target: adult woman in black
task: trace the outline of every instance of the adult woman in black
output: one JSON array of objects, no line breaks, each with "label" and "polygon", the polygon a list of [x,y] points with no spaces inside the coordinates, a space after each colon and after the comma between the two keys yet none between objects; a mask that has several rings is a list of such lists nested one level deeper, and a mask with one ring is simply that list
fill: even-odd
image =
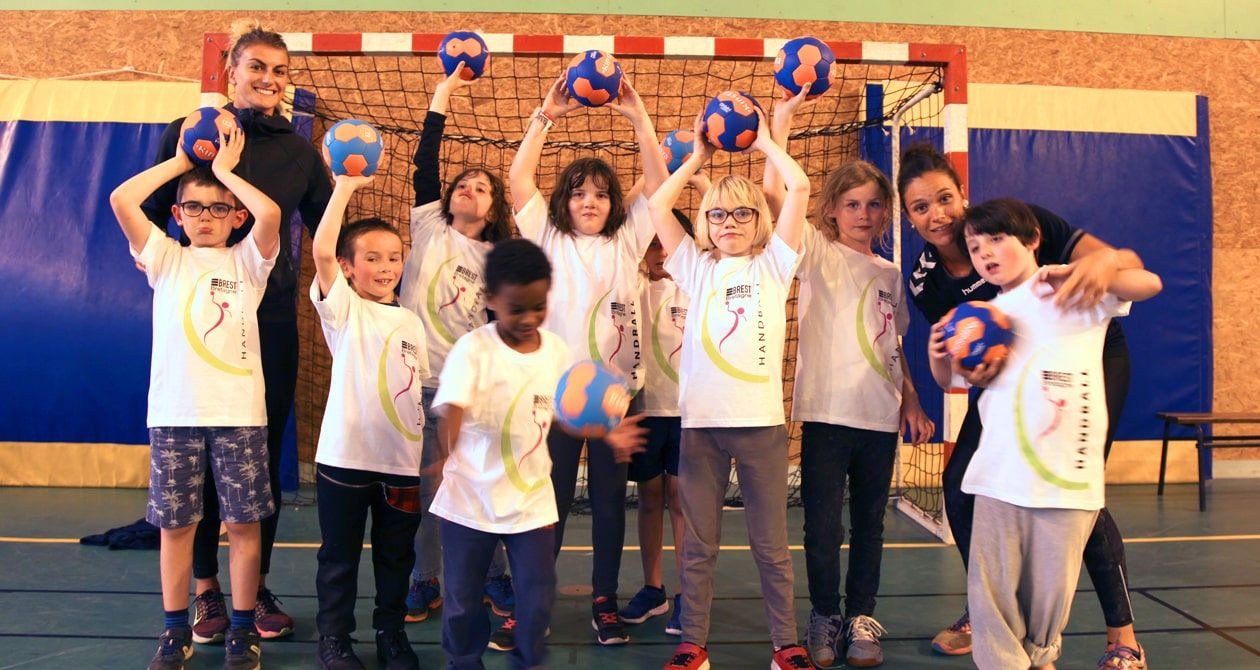
[{"label": "adult woman in black", "polygon": [[[289,53],[280,34],[262,29],[255,21],[234,23],[226,73],[233,95],[226,109],[234,114],[246,134],[244,153],[235,172],[266,194],[281,207],[281,248],[257,313],[266,392],[270,485],[277,513],[262,521],[261,578],[255,615],[259,635],[268,639],[292,633],[294,621],[278,607],[266,584],[280,509],[279,465],[283,435],[295,394],[298,359],[296,303],[298,263],[291,239],[291,220],[296,211],[313,235],[333,187],[320,156],[309,141],[294,133],[292,125],[279,111],[289,79]],[[229,619],[218,580],[219,515],[212,477],[205,478],[204,517],[197,528],[194,547],[194,573],[196,592],[193,637],[199,643],[221,641]],[[143,207],[149,219],[165,231],[176,199],[175,180],[153,194]],[[182,118],[172,122],[163,133],[155,163],[168,160],[177,150]],[[231,245],[248,233],[253,224],[252,217],[228,239]]]},{"label": "adult woman in black", "polygon": [[[961,235],[960,222],[967,206],[960,180],[943,155],[925,144],[909,148],[903,157],[898,178],[898,188],[908,221],[927,243],[910,276],[911,299],[930,324],[938,322],[952,307],[968,300],[990,300],[999,291],[979,276],[958,239]],[[1097,305],[1118,269],[1143,265],[1133,250],[1117,249],[1074,227],[1050,211],[1032,205],[1042,236],[1037,258],[1041,265],[1061,265],[1053,272],[1064,281],[1055,300],[1066,305]],[[1111,515],[1103,508],[1086,547],[1084,560],[1106,618],[1108,645],[1098,668],[1146,668],[1145,659],[1135,636],[1122,537]],[[973,393],[953,452],[942,476],[947,517],[965,567],[968,563],[974,497],[961,491],[962,478],[978,445],[982,428],[974,402],[983,386],[1000,371],[1000,364],[994,367],[983,365],[963,374],[978,391]],[[1130,369],[1127,345],[1118,320],[1112,320],[1102,356],[1109,422],[1105,455],[1109,452],[1128,389]],[[950,656],[971,652],[970,618],[965,615],[933,639],[933,650]]]}]

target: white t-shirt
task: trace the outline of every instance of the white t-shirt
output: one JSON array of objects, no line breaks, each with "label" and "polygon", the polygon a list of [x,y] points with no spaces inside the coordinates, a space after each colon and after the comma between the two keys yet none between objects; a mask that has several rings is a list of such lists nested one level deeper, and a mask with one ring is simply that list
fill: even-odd
[{"label": "white t-shirt", "polygon": [[150,286],[154,288],[153,311],[153,340],[147,422],[149,427],[198,426],[244,427],[266,425],[265,395],[256,312],[275,260],[262,257],[252,235],[247,235],[236,245],[220,248],[184,247],[153,226],[144,248],[135,257],[144,265]]},{"label": "white t-shirt", "polygon": [[717,427],[756,427],[782,425],[785,421],[783,405],[782,364],[786,324],[786,301],[800,256],[775,233],[764,251],[755,255],[718,260],[713,253],[701,252],[692,239],[684,238],[675,252],[670,254],[664,265],[680,288],[690,297],[689,325],[684,336],[679,393],[682,426],[686,428]]},{"label": "white t-shirt", "polygon": [[560,377],[574,360],[567,346],[556,334],[540,329],[541,347],[532,353],[520,353],[502,342],[494,322],[476,329],[458,340],[448,357],[433,404],[435,408],[448,404],[463,408],[463,417],[458,440],[445,463],[442,482],[429,509],[433,514],[466,527],[492,533],[514,534],[539,528],[558,522],[547,437],[554,415],[553,397]]},{"label": "white t-shirt", "polygon": [[798,305],[799,333],[792,418],[796,421],[812,421],[882,432],[898,432],[903,375],[898,339],[906,331],[909,321],[901,274],[897,267],[881,257],[862,254],[838,242],[831,242],[811,225],[806,225],[805,249],[797,275],[801,280]]},{"label": "white t-shirt", "polygon": [[340,272],[321,301],[318,278],[312,283],[310,297],[321,320],[322,330],[332,355],[331,383],[314,461],[330,466],[390,474],[419,475],[424,420],[421,383],[428,375],[425,332],[419,316],[404,307],[365,300],[354,291]]},{"label": "white t-shirt", "polygon": [[548,313],[544,327],[559,335],[577,356],[605,363],[620,370],[633,393],[643,387],[637,302],[639,263],[655,233],[645,197],[641,196],[630,205],[625,223],[612,237],[562,233],[549,222],[546,202],[540,193],[536,193],[514,217],[523,237],[537,243],[547,254],[553,267]]},{"label": "white t-shirt", "polygon": [[653,417],[679,417],[679,370],[689,302],[687,296],[671,278],[651,280],[644,277],[640,300],[644,336],[645,380],[642,413]]},{"label": "white t-shirt", "polygon": [[1012,347],[1001,372],[980,397],[979,409],[984,428],[978,449],[965,472],[962,488],[967,493],[983,495],[1023,507],[1095,510],[1104,507],[1103,451],[1108,424],[1101,360],[1105,334],[1111,317],[1127,315],[1131,304],[1108,294],[1099,306],[1087,312],[1060,309],[1053,304],[1053,296],[1041,297],[1036,279],[1030,279],[1014,289],[1000,294],[989,302],[1010,317],[1014,336]]},{"label": "white t-shirt", "polygon": [[484,274],[485,258],[492,244],[469,238],[451,228],[442,212],[440,200],[410,209],[411,248],[405,263],[402,282],[399,287],[400,303],[420,316],[425,328],[430,375],[424,382],[425,387],[435,388],[445,359],[455,341],[464,334],[487,323]]}]

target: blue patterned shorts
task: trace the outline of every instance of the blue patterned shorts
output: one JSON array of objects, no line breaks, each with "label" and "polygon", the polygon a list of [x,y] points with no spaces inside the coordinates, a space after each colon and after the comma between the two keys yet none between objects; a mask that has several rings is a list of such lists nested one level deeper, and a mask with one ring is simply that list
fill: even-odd
[{"label": "blue patterned shorts", "polygon": [[275,510],[269,484],[266,426],[252,427],[155,427],[149,429],[151,449],[151,471],[146,520],[162,529],[177,529],[197,524],[203,516],[202,497],[207,456],[218,494],[220,517],[226,523],[252,523],[272,515]]}]

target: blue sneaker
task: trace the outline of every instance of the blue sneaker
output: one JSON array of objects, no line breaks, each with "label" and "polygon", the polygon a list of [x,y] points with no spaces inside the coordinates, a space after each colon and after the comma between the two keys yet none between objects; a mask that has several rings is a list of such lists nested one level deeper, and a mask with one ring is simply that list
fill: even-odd
[{"label": "blue sneaker", "polygon": [[501,617],[510,617],[514,610],[515,602],[514,591],[510,575],[505,574],[487,579],[484,588],[484,603],[489,604],[494,614]]},{"label": "blue sneaker", "polygon": [[441,593],[441,589],[438,579],[434,578],[429,580],[412,582],[405,601],[407,611],[405,615],[405,621],[410,623],[425,621],[429,615],[429,611],[441,607],[443,601]]},{"label": "blue sneaker", "polygon": [[627,605],[617,613],[622,622],[630,624],[641,624],[650,618],[664,614],[669,611],[669,605],[665,590],[661,587],[645,585],[636,594]]},{"label": "blue sneaker", "polygon": [[674,598],[673,611],[665,628],[667,634],[678,636],[682,636],[681,619],[681,594],[676,594]]}]

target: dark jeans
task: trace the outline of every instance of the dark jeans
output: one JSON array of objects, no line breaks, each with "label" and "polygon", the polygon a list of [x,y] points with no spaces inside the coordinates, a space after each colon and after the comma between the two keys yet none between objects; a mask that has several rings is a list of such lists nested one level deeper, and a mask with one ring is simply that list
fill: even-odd
[{"label": "dark jeans", "polygon": [[588,491],[592,513],[592,542],[594,553],[592,575],[593,597],[616,597],[625,528],[625,499],[628,465],[615,463],[611,449],[600,440],[573,437],[557,428],[550,431],[548,445],[553,464],[551,476],[555,492],[559,518],[555,534],[555,553],[557,557],[563,543],[566,520],[574,499],[580,454],[584,443],[588,443],[587,473]]},{"label": "dark jeans", "polygon": [[[260,355],[264,377],[268,436],[267,443],[271,493],[275,504],[275,513],[261,520],[261,553],[260,574],[268,575],[281,507],[280,462],[285,429],[294,400],[298,366],[298,336],[295,322],[259,322]],[[195,530],[193,573],[196,579],[208,579],[216,577],[219,571],[218,557],[220,520],[214,478],[206,474],[203,492],[203,517]]]},{"label": "dark jeans", "polygon": [[376,589],[373,625],[374,630],[389,631],[403,629],[409,576],[415,559],[413,542],[421,517],[418,475],[406,476],[340,468],[318,464],[316,476],[318,511],[322,542],[319,550],[316,585],[318,600],[317,627],[320,635],[347,635],[356,629],[354,614],[357,592],[359,568],[367,516],[371,514],[371,553]]},{"label": "dark jeans", "polygon": [[483,602],[486,573],[500,541],[506,547],[516,600],[514,613],[516,647],[508,654],[512,668],[536,668],[545,666],[547,652],[545,638],[550,622],[556,587],[554,525],[516,534],[498,534],[477,530],[443,519],[441,529],[445,581],[444,587],[442,646],[447,656],[447,668],[451,670],[479,670],[484,667],[481,659],[491,636],[489,616]]},{"label": "dark jeans", "polygon": [[[1122,627],[1133,623],[1133,615],[1127,587],[1127,565],[1122,535],[1109,511],[1104,507],[1100,512],[1086,545],[1083,558],[1085,567],[1091,578],[1108,627]],[[968,563],[974,504],[974,496],[961,491],[962,481],[968,465],[978,446],[982,429],[978,408],[979,390],[971,394],[967,414],[959,433],[953,453],[944,470],[942,479],[946,512],[955,541],[966,567]],[[1108,456],[1127,395],[1131,370],[1129,358],[1125,356],[1103,357],[1103,374],[1109,423],[1103,459]]]},{"label": "dark jeans", "polygon": [[804,505],[804,544],[811,606],[815,612],[828,617],[840,613],[840,551],[844,538],[843,510],[847,479],[850,498],[849,513],[851,527],[848,572],[845,582],[845,616],[873,615],[879,585],[882,559],[884,520],[895,459],[898,435],[894,432],[881,432],[806,421],[802,429],[801,462],[801,492]]}]

